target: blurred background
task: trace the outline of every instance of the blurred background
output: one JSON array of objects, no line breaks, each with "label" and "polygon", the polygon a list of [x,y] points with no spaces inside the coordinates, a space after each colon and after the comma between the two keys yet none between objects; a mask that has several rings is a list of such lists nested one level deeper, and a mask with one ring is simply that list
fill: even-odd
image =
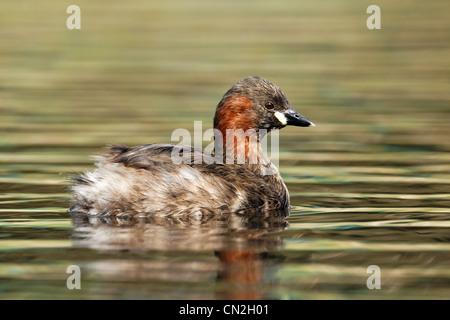
[{"label": "blurred background", "polygon": [[[225,91],[239,79],[252,75],[260,75],[279,85],[295,108],[318,124],[316,131],[288,128],[282,133],[296,136],[307,144],[296,143],[297,148],[319,148],[322,152],[335,148],[337,144],[348,143],[351,150],[367,148],[366,143],[386,143],[401,147],[404,143],[426,148],[438,139],[448,151],[449,45],[448,2],[420,3],[416,1],[378,1],[381,10],[382,30],[369,30],[366,26],[368,1],[326,1],[319,4],[314,1],[173,1],[163,2],[134,0],[127,3],[104,1],[77,1],[81,10],[81,30],[68,30],[66,26],[66,8],[73,2],[33,1],[11,1],[5,0],[0,14],[1,112],[1,149],[17,147],[38,152],[66,148],[65,156],[78,145],[98,147],[111,142],[134,144],[169,141],[172,130],[179,127],[193,128],[193,120],[203,120],[206,125],[212,123],[215,107]],[[360,133],[360,126],[367,126],[368,130]]]},{"label": "blurred background", "polygon": [[[67,174],[94,168],[90,156],[111,142],[132,145],[150,143],[170,143],[171,132],[178,127],[193,130],[194,120],[202,120],[204,130],[211,127],[216,105],[222,96],[236,81],[251,75],[259,75],[280,86],[295,109],[315,123],[315,128],[285,128],[280,133],[280,170],[291,193],[293,208],[288,229],[275,233],[280,240],[274,250],[284,258],[270,262],[260,298],[370,298],[376,294],[354,280],[354,276],[365,278],[365,267],[376,263],[387,271],[391,297],[434,298],[449,297],[450,225],[450,104],[450,38],[449,2],[445,0],[427,2],[411,1],[290,0],[272,1],[180,1],[58,1],[2,0],[0,15],[0,250],[1,298],[73,298],[64,286],[66,265],[76,257],[93,268],[107,269],[108,265],[91,251],[82,251],[72,240],[74,228],[67,210],[70,199],[67,189]],[[145,266],[145,277],[129,279],[130,285],[115,291],[97,291],[99,284],[95,282],[77,298],[106,297],[146,297],[144,288],[133,292],[133,281],[161,281],[153,298],[190,298],[176,293],[186,280],[155,280],[153,266]],[[68,30],[66,8],[72,4],[81,7],[81,30]],[[368,30],[366,8],[372,4],[381,7],[381,30]],[[216,297],[207,290],[209,283],[217,281],[227,288],[228,280],[218,280],[213,276],[192,289],[196,298]],[[221,265],[217,271],[214,256],[207,256],[209,271],[224,274],[230,264]],[[205,253],[196,247],[186,259],[194,261],[205,259]],[[173,262],[167,248],[151,259]],[[198,265],[183,264],[179,268],[193,270]],[[311,240],[306,247],[298,241],[301,237]],[[263,260],[258,266],[258,272],[265,272]],[[123,268],[142,268],[141,263]],[[365,253],[360,256],[354,253],[355,248]]]}]

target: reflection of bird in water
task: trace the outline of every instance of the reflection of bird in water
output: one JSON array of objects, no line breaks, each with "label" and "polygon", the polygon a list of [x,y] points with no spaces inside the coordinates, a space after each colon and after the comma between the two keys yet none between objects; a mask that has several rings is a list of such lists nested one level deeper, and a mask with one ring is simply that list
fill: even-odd
[{"label": "reflection of bird in water", "polygon": [[[73,214],[73,237],[75,246],[89,248],[111,253],[128,251],[140,253],[151,252],[160,252],[164,255],[173,256],[173,259],[115,259],[93,262],[88,267],[98,278],[108,281],[112,279],[131,282],[154,281],[165,281],[198,282],[213,281],[217,282],[214,298],[235,299],[260,299],[262,293],[260,286],[264,281],[264,275],[273,255],[267,253],[279,250],[283,247],[283,240],[275,236],[269,236],[271,232],[283,231],[289,225],[282,216],[265,218],[244,216],[234,214],[197,219],[186,216],[182,219],[164,218],[125,219],[117,218],[99,218]],[[176,258],[182,256],[182,261]]]},{"label": "reflection of bird in water", "polygon": [[290,207],[289,193],[276,167],[264,153],[259,140],[270,130],[283,128],[287,125],[302,126],[313,126],[313,123],[292,109],[286,97],[279,87],[260,77],[249,77],[238,82],[226,92],[217,107],[214,120],[215,138],[214,155],[191,147],[160,144],[151,144],[134,147],[113,146],[107,154],[98,157],[97,169],[73,179],[71,211],[84,213],[96,216],[110,216],[130,214],[139,216],[158,215],[180,215],[193,214],[200,215],[236,212],[249,209],[265,212],[278,210],[285,211]]},{"label": "reflection of bird in water", "polygon": [[228,283],[231,286],[242,285],[238,288],[230,289],[222,293],[222,299],[229,299],[247,300],[252,299],[262,299],[261,284],[264,280],[265,270],[268,259],[267,253],[254,250],[224,250],[222,251],[217,251],[216,255],[219,259],[221,263],[221,268],[217,278],[222,282]]},{"label": "reflection of bird in water", "polygon": [[197,218],[193,216],[185,216],[177,218],[171,217],[152,217],[127,219],[111,217],[92,217],[82,214],[72,214],[72,220],[74,225],[73,236],[74,241],[77,246],[103,250],[188,250],[193,251],[198,250],[247,249],[254,249],[262,251],[275,250],[280,244],[280,239],[269,237],[263,237],[269,233],[285,229],[288,224],[281,214],[264,218],[257,216],[243,216],[235,214]]}]

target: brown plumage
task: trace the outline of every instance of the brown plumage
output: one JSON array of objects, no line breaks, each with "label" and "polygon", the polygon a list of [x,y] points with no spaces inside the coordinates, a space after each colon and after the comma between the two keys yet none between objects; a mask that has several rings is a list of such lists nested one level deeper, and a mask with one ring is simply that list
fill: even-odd
[{"label": "brown plumage", "polygon": [[[163,144],[151,144],[133,147],[120,145],[112,146],[108,153],[97,158],[97,169],[73,179],[71,211],[84,213],[97,216],[102,215],[110,216],[133,215],[141,216],[156,215],[189,215],[223,214],[233,212],[255,212],[268,214],[272,211],[288,211],[290,204],[288,191],[277,169],[263,153],[259,141],[262,130],[278,129],[287,125],[308,126],[314,124],[293,110],[280,88],[260,77],[249,77],[238,82],[225,94],[217,107],[213,125],[217,131],[215,137],[215,155],[210,155],[188,146],[183,147]],[[174,154],[185,160],[181,163],[172,160]],[[234,130],[236,138],[227,136],[227,130]]]}]

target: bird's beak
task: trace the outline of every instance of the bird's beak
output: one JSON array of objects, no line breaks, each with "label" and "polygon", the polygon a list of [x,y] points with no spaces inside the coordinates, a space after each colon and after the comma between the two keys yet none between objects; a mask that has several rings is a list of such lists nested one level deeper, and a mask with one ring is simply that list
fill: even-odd
[{"label": "bird's beak", "polygon": [[311,126],[315,126],[315,124],[311,121],[294,110],[294,109],[290,108],[285,111],[281,112],[277,111],[275,115],[280,122],[284,125],[289,125],[305,127]]}]

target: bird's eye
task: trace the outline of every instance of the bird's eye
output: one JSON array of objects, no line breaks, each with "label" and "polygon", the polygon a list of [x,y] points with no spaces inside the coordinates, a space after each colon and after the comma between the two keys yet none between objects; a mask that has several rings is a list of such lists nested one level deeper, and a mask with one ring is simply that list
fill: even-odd
[{"label": "bird's eye", "polygon": [[265,108],[270,110],[271,109],[275,108],[274,107],[274,104],[272,102],[268,102],[265,104]]}]

